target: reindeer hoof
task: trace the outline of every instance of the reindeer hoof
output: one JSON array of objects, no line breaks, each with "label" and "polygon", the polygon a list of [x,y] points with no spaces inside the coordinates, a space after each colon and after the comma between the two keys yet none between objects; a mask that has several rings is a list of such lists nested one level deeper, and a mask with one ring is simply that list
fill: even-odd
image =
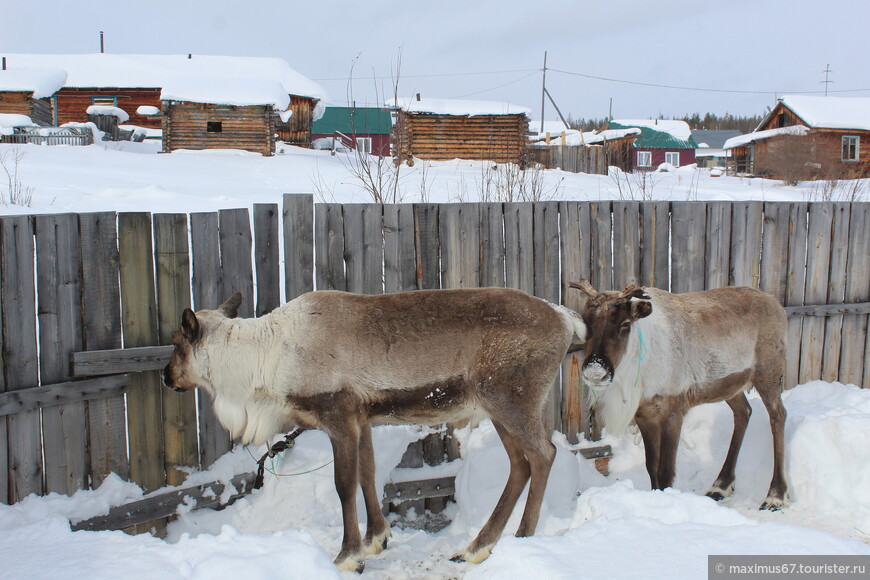
[{"label": "reindeer hoof", "polygon": [[732,495],[734,491],[734,484],[732,483],[724,487],[718,485],[718,481],[706,494],[706,496],[718,502]]},{"label": "reindeer hoof", "polygon": [[759,508],[760,511],[763,510],[774,512],[782,510],[784,506],[781,500],[769,499],[765,500]]},{"label": "reindeer hoof", "polygon": [[465,550],[463,553],[454,555],[450,560],[457,563],[468,562],[474,564],[479,564],[488,558],[491,552],[493,546],[491,545],[482,548],[478,548],[472,552],[470,548]]},{"label": "reindeer hoof", "polygon": [[366,555],[375,555],[381,553],[387,546],[388,540],[391,535],[391,529],[387,528],[382,532],[370,538],[367,538],[364,544]]},{"label": "reindeer hoof", "polygon": [[342,559],[336,558],[335,563],[340,572],[349,571],[361,574],[364,570],[365,566],[365,561],[359,556],[348,556]]},{"label": "reindeer hoof", "polygon": [[717,491],[711,491],[706,494],[706,496],[718,502],[723,500],[726,497]]}]

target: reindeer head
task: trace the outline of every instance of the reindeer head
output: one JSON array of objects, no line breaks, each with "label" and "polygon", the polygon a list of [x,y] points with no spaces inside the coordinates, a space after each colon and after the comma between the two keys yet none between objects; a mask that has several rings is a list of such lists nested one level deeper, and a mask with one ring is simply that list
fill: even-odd
[{"label": "reindeer head", "polygon": [[242,299],[241,293],[236,292],[215,311],[204,310],[197,314],[187,308],[182,313],[181,328],[173,332],[172,341],[174,349],[169,362],[163,373],[163,382],[165,386],[178,392],[185,392],[200,386],[207,386],[207,379],[202,371],[203,366],[201,360],[204,355],[200,347],[203,337],[207,332],[209,319],[216,317],[236,318]]},{"label": "reindeer head", "polygon": [[589,296],[582,315],[587,330],[585,351],[586,355],[582,369],[582,376],[587,385],[596,390],[604,389],[612,382],[614,372],[624,357],[632,329],[632,323],[651,314],[652,308],[649,295],[641,288],[630,286],[621,291],[597,292],[586,279],[578,282],[570,282],[570,286],[581,290]]}]

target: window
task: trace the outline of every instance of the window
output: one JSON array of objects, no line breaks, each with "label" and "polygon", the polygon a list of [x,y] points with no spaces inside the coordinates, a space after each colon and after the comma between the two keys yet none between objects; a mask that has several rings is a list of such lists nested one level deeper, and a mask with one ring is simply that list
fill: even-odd
[{"label": "window", "polygon": [[637,167],[650,167],[652,163],[651,156],[651,152],[647,151],[638,151],[637,156]]},{"label": "window", "polygon": [[859,161],[860,149],[860,136],[843,136],[841,140],[841,161]]},{"label": "window", "polygon": [[672,165],[676,167],[680,167],[680,156],[679,152],[665,152],[665,162]]},{"label": "window", "polygon": [[372,137],[357,137],[356,140],[356,148],[359,152],[370,154],[372,150]]},{"label": "window", "polygon": [[207,132],[212,133],[218,133],[222,132],[222,122],[218,121],[207,121]]},{"label": "window", "polygon": [[92,105],[97,106],[117,106],[117,97],[105,96],[93,96],[92,99]]}]

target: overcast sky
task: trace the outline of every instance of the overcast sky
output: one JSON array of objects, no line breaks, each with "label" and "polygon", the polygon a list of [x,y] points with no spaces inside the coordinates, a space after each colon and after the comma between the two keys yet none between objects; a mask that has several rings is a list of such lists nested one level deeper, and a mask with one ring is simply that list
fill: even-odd
[{"label": "overcast sky", "polygon": [[[138,54],[205,54],[279,57],[326,88],[334,105],[348,102],[348,81],[353,66],[352,98],[359,104],[376,104],[393,95],[392,79],[400,59],[399,94],[504,101],[533,108],[533,118],[541,119],[543,53],[548,52],[546,87],[566,117],[602,118],[611,110],[615,118],[669,117],[689,113],[762,114],[782,93],[824,91],[824,69],[830,64],[831,95],[870,97],[870,2],[863,0],[695,0],[614,0],[548,1],[470,0],[317,2],[212,0],[205,2],[150,0],[146,2],[75,0],[0,0],[0,53],[99,53],[99,31],[104,30],[106,52]],[[557,120],[553,106],[546,102],[545,120]],[[684,88],[660,88],[632,82]]]}]

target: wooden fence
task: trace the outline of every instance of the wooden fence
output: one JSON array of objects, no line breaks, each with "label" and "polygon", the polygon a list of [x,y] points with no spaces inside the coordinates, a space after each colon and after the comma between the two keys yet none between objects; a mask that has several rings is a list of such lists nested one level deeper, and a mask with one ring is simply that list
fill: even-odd
[{"label": "wooden fence", "polygon": [[[775,295],[791,310],[787,385],[819,378],[870,386],[867,328],[870,296],[870,203],[652,202],[566,202],[386,205],[366,204],[314,204],[311,195],[286,195],[282,204],[255,204],[253,208],[189,214],[103,213],[0,217],[0,317],[2,321],[2,372],[0,383],[0,471],[0,499],[14,503],[30,493],[71,492],[99,484],[110,471],[137,482],[148,491],[184,480],[183,469],[206,467],[232,446],[227,433],[215,420],[208,397],[177,394],[160,386],[159,371],[168,359],[170,336],[184,307],[214,308],[235,289],[243,292],[242,316],[263,315],[281,302],[318,287],[372,293],[431,288],[509,286],[579,309],[581,296],[565,284],[584,276],[601,290],[638,283],[683,292],[734,284],[756,286]],[[547,410],[549,424],[573,437],[589,428],[579,377],[579,358],[567,358]],[[455,452],[450,441],[430,440],[405,457],[409,465],[425,458],[432,464]]]}]

